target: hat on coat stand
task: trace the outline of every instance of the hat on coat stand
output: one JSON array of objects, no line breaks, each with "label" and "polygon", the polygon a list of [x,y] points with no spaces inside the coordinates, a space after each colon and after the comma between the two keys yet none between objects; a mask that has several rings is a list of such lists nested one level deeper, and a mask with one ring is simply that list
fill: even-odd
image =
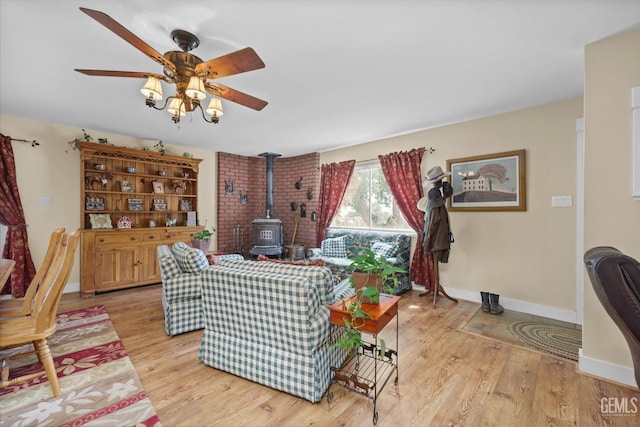
[{"label": "hat on coat stand", "polygon": [[423,181],[423,186],[425,186],[441,180],[445,177],[451,175],[451,172],[444,172],[440,166],[435,166],[428,171],[426,177]]},{"label": "hat on coat stand", "polygon": [[427,198],[428,197],[422,197],[417,203],[417,208],[421,211],[426,212],[428,203]]}]

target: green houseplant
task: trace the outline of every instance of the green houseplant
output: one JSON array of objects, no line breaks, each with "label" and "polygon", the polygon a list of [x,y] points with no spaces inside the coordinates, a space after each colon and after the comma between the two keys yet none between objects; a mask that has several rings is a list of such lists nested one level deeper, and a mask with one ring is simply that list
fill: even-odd
[{"label": "green houseplant", "polygon": [[206,254],[209,249],[211,237],[212,237],[216,230],[215,228],[211,227],[209,231],[205,226],[202,231],[196,232],[192,237],[192,247],[197,248],[201,250]]},{"label": "green houseplant", "polygon": [[[377,255],[369,249],[365,249],[350,265],[348,269],[353,270],[350,282],[355,291],[354,296],[343,296],[341,300],[342,308],[347,314],[343,319],[346,330],[346,334],[337,340],[336,344],[350,353],[363,346],[361,334],[361,329],[365,324],[366,320],[371,317],[366,310],[366,304],[379,304],[380,294],[384,283],[384,290],[388,293],[392,293],[397,281],[396,273],[404,273],[405,270],[390,264],[383,255]],[[384,354],[386,350],[384,340],[380,338],[380,353]]]},{"label": "green houseplant", "polygon": [[354,259],[349,268],[352,272],[350,279],[351,285],[355,290],[372,287],[378,291],[376,292],[366,290],[362,292],[363,303],[379,303],[379,293],[382,289],[383,283],[386,290],[391,292],[396,285],[398,280],[396,274],[405,272],[405,270],[389,263],[384,255],[378,255],[366,247],[361,254]]}]

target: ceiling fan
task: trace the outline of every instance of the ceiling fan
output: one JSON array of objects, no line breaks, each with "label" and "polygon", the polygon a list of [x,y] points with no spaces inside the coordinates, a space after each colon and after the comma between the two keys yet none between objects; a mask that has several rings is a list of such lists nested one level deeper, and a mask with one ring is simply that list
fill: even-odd
[{"label": "ceiling fan", "polygon": [[[217,83],[208,82],[207,80],[228,76],[266,67],[264,63],[253,49],[248,47],[208,61],[204,61],[189,52],[199,46],[200,41],[196,36],[186,31],[177,29],[171,32],[172,39],[183,51],[170,51],[162,55],[108,15],[102,12],[81,7],[80,10],[94,19],[132,45],[156,62],[163,66],[163,74],[144,72],[77,69],[75,71],[92,76],[147,78],[147,82],[140,92],[146,97],[146,105],[159,110],[167,109],[172,115],[175,123],[180,122],[180,117],[199,108],[205,121],[218,124],[218,119],[223,113],[221,103],[217,97],[225,99],[258,111],[262,110],[268,102]],[[162,107],[156,107],[156,102],[162,99],[161,80],[176,85],[175,95],[169,96]],[[200,101],[206,98],[205,91],[215,96],[205,110],[212,118],[207,118]]]}]

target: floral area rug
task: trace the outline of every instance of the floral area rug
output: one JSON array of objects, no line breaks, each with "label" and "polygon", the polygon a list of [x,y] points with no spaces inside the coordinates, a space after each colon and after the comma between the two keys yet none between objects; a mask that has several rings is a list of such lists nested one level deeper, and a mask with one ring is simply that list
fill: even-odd
[{"label": "floral area rug", "polygon": [[[84,309],[58,314],[57,332],[48,339],[54,360],[61,390],[61,397],[54,397],[46,374],[29,382],[0,390],[0,426],[74,426],[89,425],[112,426],[162,426],[148,396],[144,390],[133,365],[103,306],[99,305]],[[11,378],[43,369],[35,356],[10,361]],[[19,348],[0,352],[0,359],[19,352]]]}]

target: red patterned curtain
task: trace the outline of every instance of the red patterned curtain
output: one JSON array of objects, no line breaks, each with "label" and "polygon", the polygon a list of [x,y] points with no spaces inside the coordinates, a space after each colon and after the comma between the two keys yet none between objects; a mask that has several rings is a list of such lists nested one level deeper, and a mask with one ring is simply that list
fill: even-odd
[{"label": "red patterned curtain", "polygon": [[417,203],[424,195],[422,180],[421,163],[425,148],[421,148],[403,152],[397,152],[378,156],[382,170],[391,192],[401,212],[412,229],[417,232],[416,246],[410,269],[410,277],[413,282],[424,286],[428,291],[435,280],[433,266],[433,259],[431,254],[423,254],[422,235],[424,224],[424,213],[417,208]]},{"label": "red patterned curtain", "polygon": [[317,246],[319,247],[322,241],[326,237],[326,232],[338,210],[351,177],[355,166],[355,159],[338,163],[326,164],[321,166],[321,177],[319,197],[319,210],[317,230]]},{"label": "red patterned curtain", "polygon": [[5,244],[2,251],[2,258],[13,259],[16,263],[15,267],[7,284],[0,292],[0,294],[11,294],[14,298],[23,297],[25,293],[26,288],[33,278],[36,272],[28,246],[27,230],[16,178],[15,160],[10,137],[0,134],[0,223],[8,227]]}]

